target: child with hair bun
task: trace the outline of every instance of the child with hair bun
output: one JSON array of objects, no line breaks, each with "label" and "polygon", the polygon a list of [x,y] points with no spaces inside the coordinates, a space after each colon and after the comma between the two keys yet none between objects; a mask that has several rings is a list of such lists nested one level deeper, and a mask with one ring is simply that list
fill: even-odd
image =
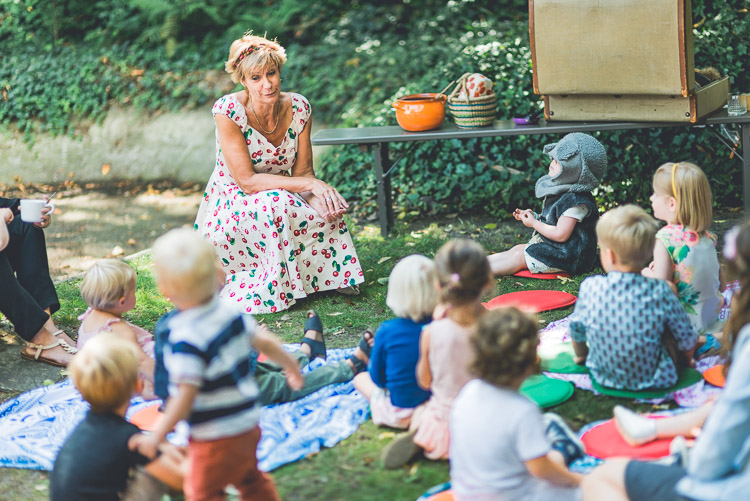
[{"label": "child with hair bun", "polygon": [[450,414],[450,441],[451,487],[457,500],[485,500],[516,499],[528,501],[562,501],[580,499],[581,493],[577,487],[582,475],[569,472],[566,466],[583,454],[582,444],[559,416],[552,414],[541,415],[538,406],[517,392],[524,379],[538,371],[537,346],[539,342],[536,319],[512,307],[492,310],[480,319],[476,331],[471,337],[473,356],[470,371],[476,378],[466,384],[456,398]]},{"label": "child with hair bun", "polygon": [[543,152],[551,158],[548,174],[536,181],[535,196],[543,200],[541,215],[530,209],[515,209],[513,217],[535,231],[528,244],[520,244],[506,251],[490,255],[489,261],[494,275],[510,275],[527,268],[532,273],[549,273],[562,271],[573,274],[586,273],[596,265],[596,242],[595,227],[598,216],[598,208],[592,192],[600,183],[607,167],[606,151],[599,141],[587,134],[581,133],[566,134],[558,143],[546,145]]},{"label": "child with hair bun", "polygon": [[422,448],[427,459],[444,459],[448,457],[449,441],[448,415],[454,399],[464,384],[472,378],[467,369],[472,356],[469,341],[469,337],[479,319],[486,311],[481,302],[481,298],[488,289],[492,277],[485,251],[480,244],[467,240],[454,240],[442,245],[435,258],[435,264],[442,314],[423,329],[420,339],[420,354],[417,366],[417,381],[422,388],[431,390],[432,395],[424,407],[419,408],[412,417],[410,431],[397,437],[384,451],[383,461],[386,468],[394,468],[406,463]]},{"label": "child with hair bun", "polygon": [[686,162],[662,164],[657,170],[653,179],[653,193],[650,198],[652,205],[654,217],[668,223],[657,232],[652,264],[641,272],[645,276],[659,278],[675,285],[680,301],[696,331],[701,335],[713,330],[711,326],[717,321],[723,302],[720,292],[723,288],[716,248],[716,236],[708,231],[712,222],[712,194],[707,178],[699,166]]},{"label": "child with hair bun", "polygon": [[139,359],[139,377],[142,397],[147,400],[157,398],[154,392],[154,340],[151,333],[123,319],[123,314],[134,309],[136,302],[136,273],[129,265],[122,261],[114,259],[104,259],[98,261],[86,271],[80,287],[81,295],[89,307],[86,312],[78,317],[81,322],[78,332],[77,346],[80,350],[90,339],[104,332],[110,332],[133,343],[138,347]]},{"label": "child with hair bun", "polygon": [[423,328],[431,319],[431,315],[437,304],[438,295],[435,286],[435,266],[433,261],[425,256],[414,254],[401,259],[392,269],[389,278],[386,304],[397,317],[382,323],[376,332],[369,364],[369,370],[354,377],[354,386],[370,403],[372,417],[374,424],[404,429],[409,428],[414,410],[430,397],[429,391],[419,387],[416,377],[416,368],[419,357],[419,339]]}]

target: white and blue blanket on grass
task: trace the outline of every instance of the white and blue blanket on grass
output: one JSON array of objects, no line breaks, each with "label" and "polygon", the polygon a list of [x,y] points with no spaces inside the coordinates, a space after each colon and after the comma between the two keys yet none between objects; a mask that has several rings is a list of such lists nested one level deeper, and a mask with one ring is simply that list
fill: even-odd
[{"label": "white and blue blanket on grass", "polygon": [[[323,446],[330,447],[353,434],[367,418],[369,409],[367,401],[354,390],[352,382],[328,386],[297,401],[266,407],[261,414],[262,439],[257,450],[260,470],[268,471],[316,452]],[[58,452],[64,441],[86,414],[89,407],[68,379],[59,383],[29,391],[0,405],[0,467],[51,470]],[[311,370],[327,363],[335,363],[344,359],[353,352],[352,348],[328,350],[328,360],[315,359],[303,372]],[[137,398],[131,402],[127,417],[153,403]]]}]

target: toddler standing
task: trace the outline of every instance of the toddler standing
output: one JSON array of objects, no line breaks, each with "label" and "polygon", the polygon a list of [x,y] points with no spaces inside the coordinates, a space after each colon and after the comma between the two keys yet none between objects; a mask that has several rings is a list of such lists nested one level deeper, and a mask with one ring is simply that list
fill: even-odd
[{"label": "toddler standing", "polygon": [[530,209],[516,209],[512,215],[535,232],[528,244],[516,245],[510,250],[490,255],[488,259],[494,275],[509,275],[528,268],[532,273],[565,272],[573,274],[585,273],[594,267],[596,260],[596,244],[595,227],[598,216],[598,208],[591,191],[598,186],[606,170],[607,159],[604,147],[592,136],[581,133],[572,133],[563,137],[562,141],[544,146],[544,152],[551,158],[549,173],[538,180],[535,186],[535,195],[543,201],[542,213],[538,214]]},{"label": "toddler standing", "polygon": [[451,442],[450,446],[451,484],[456,500],[491,500],[510,499],[528,501],[560,501],[580,499],[582,494],[577,487],[582,475],[569,472],[565,466],[584,453],[581,443],[560,417],[553,414],[541,415],[538,406],[517,392],[524,378],[538,372],[536,351],[539,340],[536,320],[514,308],[500,308],[489,312],[480,321],[476,332],[471,338],[474,358],[469,371],[478,378],[467,383],[456,398],[450,414]]},{"label": "toddler standing", "polygon": [[641,276],[640,271],[652,256],[657,223],[642,209],[634,205],[626,205],[609,211],[603,215],[596,228],[599,241],[601,264],[607,275],[590,276],[581,283],[574,311],[570,318],[570,332],[577,356],[576,362],[588,366],[595,381],[604,387],[632,390],[669,387],[677,382],[678,362],[689,363],[698,338],[681,304],[665,282]]},{"label": "toddler standing", "polygon": [[354,386],[370,403],[372,418],[375,424],[404,429],[409,427],[414,410],[429,398],[430,392],[418,386],[416,378],[416,368],[419,357],[419,340],[422,329],[431,319],[431,315],[437,303],[437,297],[435,269],[433,261],[423,255],[410,255],[399,261],[390,272],[386,302],[397,318],[383,322],[376,333],[369,363],[369,371],[358,374],[354,379]]},{"label": "toddler standing", "polygon": [[717,319],[722,305],[720,268],[716,250],[716,236],[708,231],[712,221],[712,195],[708,181],[702,170],[691,162],[665,163],[657,169],[653,181],[653,193],[650,198],[655,218],[668,223],[657,232],[653,260],[650,266],[642,271],[643,275],[658,278],[675,284],[679,298],[695,330],[703,335]]},{"label": "toddler standing", "polygon": [[154,340],[152,335],[144,329],[124,320],[121,316],[135,307],[136,301],[135,291],[136,287],[136,273],[126,262],[114,259],[105,259],[96,262],[84,275],[80,289],[82,297],[89,307],[85,313],[78,317],[81,322],[78,333],[77,346],[79,350],[92,338],[104,332],[111,332],[118,336],[131,342],[138,347],[139,359],[139,375],[141,394],[147,400],[157,398],[154,392]]},{"label": "toddler standing", "polygon": [[467,240],[453,240],[442,246],[434,259],[441,304],[438,309],[445,309],[444,317],[437,318],[423,329],[420,339],[420,354],[417,366],[417,381],[422,388],[431,389],[432,395],[425,405],[417,410],[412,417],[410,431],[397,437],[384,451],[383,462],[387,468],[397,467],[409,461],[421,448],[428,459],[447,459],[450,440],[448,418],[453,400],[460,390],[471,378],[468,367],[471,357],[469,337],[479,319],[486,311],[480,300],[488,288],[491,280],[491,273],[485,252],[480,244]]},{"label": "toddler standing", "polygon": [[152,458],[157,447],[180,419],[187,419],[190,426],[190,436],[185,494],[188,500],[221,498],[227,485],[234,485],[243,500],[279,500],[272,478],[257,469],[256,448],[261,436],[258,422],[261,408],[251,355],[253,347],[284,368],[290,388],[301,389],[303,381],[295,360],[286,353],[273,335],[247,315],[234,310],[232,306],[220,301],[216,293],[216,255],[213,247],[196,233],[188,229],[171,230],[156,241],[153,247],[153,259],[158,287],[172,302],[179,311],[168,320],[169,333],[168,342],[164,349],[164,363],[169,374],[170,394],[164,413],[156,424],[152,434],[138,441],[138,450]]}]

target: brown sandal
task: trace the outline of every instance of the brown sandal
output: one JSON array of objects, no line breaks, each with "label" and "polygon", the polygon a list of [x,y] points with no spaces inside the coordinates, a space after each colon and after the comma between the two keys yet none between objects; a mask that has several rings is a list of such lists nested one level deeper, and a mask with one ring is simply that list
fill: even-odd
[{"label": "brown sandal", "polygon": [[[30,342],[26,342],[26,345],[20,352],[21,357],[27,360],[45,363],[58,367],[66,367],[68,363],[63,363],[41,356],[43,351],[51,349],[60,346],[67,352],[74,355],[78,352],[77,348],[70,346],[65,340],[57,339],[54,343],[47,345],[42,345]],[[29,354],[25,349],[30,348],[37,350],[34,354]],[[52,334],[57,337],[64,332],[60,330]]]}]

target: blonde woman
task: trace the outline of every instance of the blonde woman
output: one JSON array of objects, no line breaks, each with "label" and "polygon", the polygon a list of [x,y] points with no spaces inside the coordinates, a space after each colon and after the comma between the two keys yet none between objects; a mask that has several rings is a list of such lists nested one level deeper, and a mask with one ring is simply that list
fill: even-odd
[{"label": "blonde woman", "polygon": [[268,313],[287,309],[299,299],[318,291],[335,290],[347,294],[358,294],[357,286],[365,279],[347,227],[342,218],[350,205],[336,189],[314,175],[310,136],[311,106],[303,95],[281,91],[281,74],[286,58],[283,46],[259,36],[246,35],[231,44],[225,67],[233,81],[242,85],[244,90],[223,96],[213,106],[216,129],[216,163],[195,222],[195,229],[214,245],[228,281],[221,294],[222,299],[238,304],[249,313]]}]

